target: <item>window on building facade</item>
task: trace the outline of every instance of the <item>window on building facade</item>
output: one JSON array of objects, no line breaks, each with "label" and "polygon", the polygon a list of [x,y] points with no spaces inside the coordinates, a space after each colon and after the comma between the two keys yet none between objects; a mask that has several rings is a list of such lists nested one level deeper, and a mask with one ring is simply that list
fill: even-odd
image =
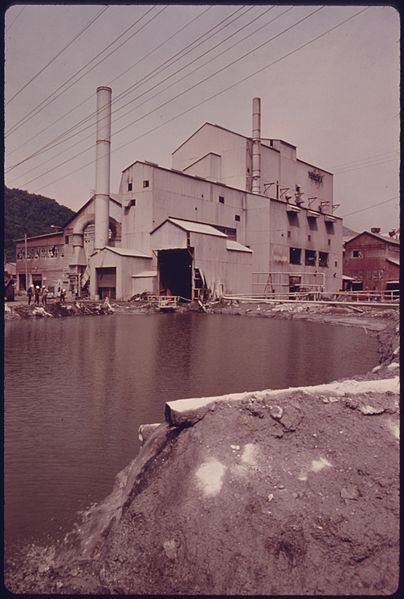
[{"label": "window on building facade", "polygon": [[216,224],[212,224],[213,227],[226,234],[230,240],[232,240],[236,241],[237,239],[237,231],[235,228],[231,228],[222,226]]},{"label": "window on building facade", "polygon": [[219,203],[225,204],[224,203],[224,196],[219,196]]},{"label": "window on building facade", "polygon": [[330,247],[331,243],[331,239],[328,239],[328,244]]},{"label": "window on building facade", "polygon": [[150,184],[149,185],[149,180],[143,180],[143,188],[148,188]]},{"label": "window on building facade", "polygon": [[289,212],[287,213],[289,225],[292,226],[298,227],[299,225],[298,214],[295,212]]},{"label": "window on building facade", "polygon": [[329,254],[325,252],[319,252],[319,266],[322,267],[328,267],[328,260]]},{"label": "window on building facade", "polygon": [[69,244],[69,237],[67,236],[65,236],[65,244]]},{"label": "window on building facade", "polygon": [[311,236],[309,233],[308,237],[308,241],[311,241]]},{"label": "window on building facade", "polygon": [[308,225],[310,230],[314,231],[318,230],[317,219],[309,216],[308,218],[307,216]]},{"label": "window on building facade", "polygon": [[240,222],[240,215],[237,215],[236,213],[235,217],[235,221]]},{"label": "window on building facade", "polygon": [[330,234],[334,234],[334,223],[332,222],[327,222],[326,220],[325,224],[327,233]]},{"label": "window on building facade", "polygon": [[358,258],[362,257],[362,253],[361,250],[353,250],[352,253],[352,257],[354,258]]},{"label": "window on building facade", "polygon": [[287,237],[290,238],[291,236],[291,231],[288,230],[287,233]]},{"label": "window on building facade", "polygon": [[290,250],[289,263],[292,264],[301,264],[301,249],[291,247]]},{"label": "window on building facade", "polygon": [[305,250],[305,265],[308,266],[315,266],[316,264],[316,251],[312,250]]},{"label": "window on building facade", "polygon": [[133,183],[132,182],[128,182],[128,191],[132,191],[133,187]]}]

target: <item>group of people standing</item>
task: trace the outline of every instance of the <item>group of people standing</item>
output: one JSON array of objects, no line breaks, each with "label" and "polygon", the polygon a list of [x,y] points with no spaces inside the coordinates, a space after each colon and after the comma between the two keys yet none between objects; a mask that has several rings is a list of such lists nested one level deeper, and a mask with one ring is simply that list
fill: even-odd
[{"label": "group of people standing", "polygon": [[[32,285],[27,289],[28,305],[32,304],[31,303],[32,299],[34,299],[34,304],[39,306],[40,302],[44,305],[47,305],[48,295],[49,291],[45,285],[41,287],[38,285]],[[58,299],[61,303],[65,303],[66,292],[67,291],[63,288],[58,287]]]}]

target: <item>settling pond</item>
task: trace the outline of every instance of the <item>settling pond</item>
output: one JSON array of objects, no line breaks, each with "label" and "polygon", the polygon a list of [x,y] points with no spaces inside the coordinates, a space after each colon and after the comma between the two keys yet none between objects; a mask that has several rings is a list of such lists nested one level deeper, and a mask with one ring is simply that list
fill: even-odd
[{"label": "settling pond", "polygon": [[367,371],[378,362],[376,335],[367,334],[363,329],[298,321],[187,313],[142,315],[116,314],[110,316],[5,322],[5,538],[7,546],[31,542],[48,543],[72,528],[78,512],[101,500],[111,492],[115,475],[135,457],[139,449],[138,428],[143,423],[161,422],[164,417],[164,402],[175,399],[321,383]]}]

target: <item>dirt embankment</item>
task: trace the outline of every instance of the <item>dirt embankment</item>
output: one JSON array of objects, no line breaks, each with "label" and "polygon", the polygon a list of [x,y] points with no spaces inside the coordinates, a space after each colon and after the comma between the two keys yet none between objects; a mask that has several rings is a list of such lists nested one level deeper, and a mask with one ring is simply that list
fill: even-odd
[{"label": "dirt embankment", "polygon": [[[379,336],[382,363],[365,376],[317,386],[172,402],[166,408],[166,423],[155,429],[146,440],[139,456],[118,475],[112,494],[88,512],[79,527],[60,548],[31,548],[22,563],[6,565],[6,584],[14,593],[98,594],[273,595],[387,595],[397,590],[399,565],[399,324],[397,311],[362,315],[362,325]],[[321,317],[336,321],[350,315],[323,313]],[[220,306],[220,310],[243,310],[235,306]],[[300,317],[298,310],[286,317]]]},{"label": "dirt embankment", "polygon": [[91,315],[102,315],[111,314],[115,311],[108,302],[102,302],[78,301],[66,303],[60,303],[61,302],[49,302],[45,305],[28,305],[22,302],[10,303],[6,303],[4,312],[6,320],[36,319],[41,318],[61,318],[74,316]]}]

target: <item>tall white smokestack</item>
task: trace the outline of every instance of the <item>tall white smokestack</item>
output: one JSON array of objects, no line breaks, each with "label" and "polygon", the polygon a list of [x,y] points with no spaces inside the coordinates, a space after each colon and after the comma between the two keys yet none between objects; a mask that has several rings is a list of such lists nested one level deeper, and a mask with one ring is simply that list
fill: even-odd
[{"label": "tall white smokestack", "polygon": [[261,193],[261,99],[257,97],[253,99],[252,129],[252,139],[253,143],[252,152],[252,193]]},{"label": "tall white smokestack", "polygon": [[111,104],[112,88],[102,86],[97,88],[97,121],[96,154],[96,171],[95,208],[95,238],[94,249],[101,249],[108,244],[109,226],[109,207],[110,185],[110,149],[111,127]]}]

